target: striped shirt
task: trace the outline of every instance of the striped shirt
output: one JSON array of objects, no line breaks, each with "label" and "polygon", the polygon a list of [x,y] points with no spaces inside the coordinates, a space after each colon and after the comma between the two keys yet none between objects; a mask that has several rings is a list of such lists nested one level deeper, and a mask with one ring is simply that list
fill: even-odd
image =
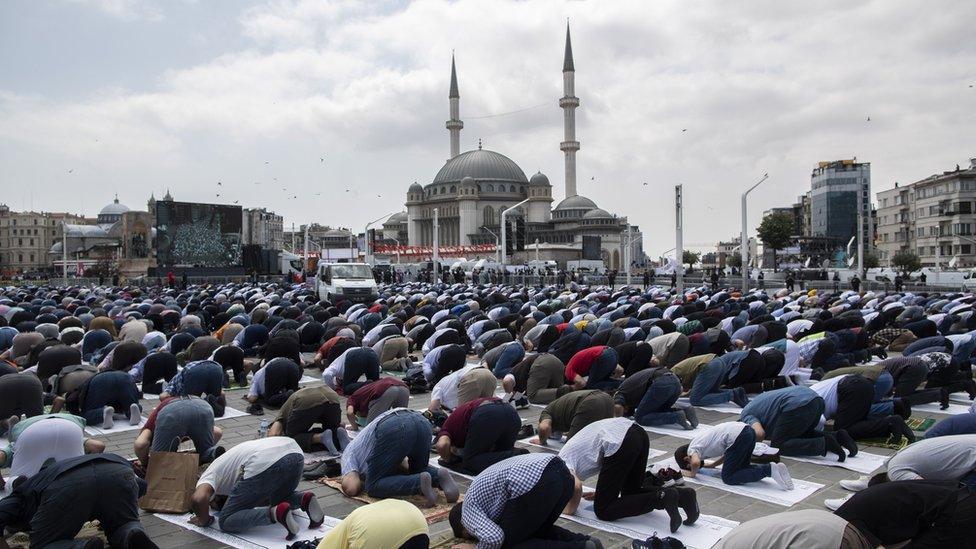
[{"label": "striped shirt", "polygon": [[509,501],[522,496],[536,486],[547,466],[554,460],[560,459],[555,455],[544,453],[533,453],[510,458],[497,463],[484,470],[474,479],[465,495],[461,521],[468,532],[478,539],[477,548],[494,549],[502,547],[505,540],[505,533],[497,523]]},{"label": "striped shirt", "polygon": [[599,474],[604,458],[614,455],[619,449],[628,430],[637,423],[630,419],[622,417],[599,420],[589,424],[574,435],[559,452],[560,457],[577,478],[584,480]]}]

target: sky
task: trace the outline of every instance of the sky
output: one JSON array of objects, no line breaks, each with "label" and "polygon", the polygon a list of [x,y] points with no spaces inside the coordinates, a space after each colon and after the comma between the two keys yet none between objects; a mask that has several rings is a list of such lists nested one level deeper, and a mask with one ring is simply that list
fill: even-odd
[{"label": "sky", "polygon": [[740,194],[767,172],[770,178],[749,196],[749,229],[754,232],[764,209],[791,204],[810,187],[810,173],[818,161],[853,157],[871,163],[874,193],[966,164],[976,155],[976,40],[971,39],[976,1],[864,1],[784,2],[578,1],[384,1],[276,0],[268,2],[228,0],[15,0],[0,3],[0,198],[12,208],[95,214],[115,197],[135,210],[169,190],[176,199],[266,207],[283,215],[286,227],[311,222],[362,229],[367,222],[401,209],[411,182],[429,183],[450,154],[446,121],[451,54],[456,54],[460,93],[461,151],[483,146],[511,157],[529,177],[540,170],[550,178],[556,200],[563,198],[562,112],[558,107],[566,21],[571,24],[576,75],[579,194],[642,227],[645,251],[653,257],[674,246],[674,184],[684,185],[685,247],[707,247],[740,233]]}]

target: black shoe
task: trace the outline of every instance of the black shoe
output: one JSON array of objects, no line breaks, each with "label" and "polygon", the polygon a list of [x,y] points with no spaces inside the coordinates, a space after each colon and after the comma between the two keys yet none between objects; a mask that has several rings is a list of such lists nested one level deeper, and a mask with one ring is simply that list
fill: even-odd
[{"label": "black shoe", "polygon": [[250,414],[259,416],[264,414],[263,407],[258,403],[253,403],[247,407],[245,411]]},{"label": "black shoe", "polygon": [[82,549],[104,549],[105,546],[103,541],[100,537],[97,536],[86,539]]},{"label": "black shoe", "polygon": [[883,360],[888,358],[887,352],[885,351],[884,347],[878,346],[871,349],[871,353],[879,358]]},{"label": "black shoe", "polygon": [[517,438],[522,439],[527,438],[532,436],[536,433],[534,427],[530,424],[526,424],[521,427]]},{"label": "black shoe", "polygon": [[947,387],[942,387],[940,391],[940,410],[948,409],[949,405],[949,391]]},{"label": "black shoe", "polygon": [[843,446],[838,441],[834,433],[824,433],[825,447],[827,451],[838,455],[838,462],[845,462],[847,455]]},{"label": "black shoe", "polygon": [[680,508],[684,510],[687,517],[683,524],[690,525],[694,524],[700,514],[699,506],[697,500],[697,496],[695,490],[689,487],[678,487],[677,489],[679,498],[678,499]]},{"label": "black shoe", "polygon": [[518,410],[525,409],[529,407],[529,401],[525,396],[521,396],[513,401],[514,407]]},{"label": "black shoe", "polygon": [[669,517],[669,526],[671,533],[675,533],[681,526],[682,520],[679,510],[678,498],[678,493],[676,489],[673,488],[669,489],[658,489],[659,503],[657,508],[664,509],[667,513]]},{"label": "black shoe", "polygon": [[904,398],[896,398],[891,402],[893,402],[894,412],[903,419],[906,420],[910,418],[912,413],[910,404],[908,400]]},{"label": "black shoe", "polygon": [[129,531],[125,537],[123,544],[123,549],[158,549],[158,546],[152,542],[143,529],[140,528]]}]

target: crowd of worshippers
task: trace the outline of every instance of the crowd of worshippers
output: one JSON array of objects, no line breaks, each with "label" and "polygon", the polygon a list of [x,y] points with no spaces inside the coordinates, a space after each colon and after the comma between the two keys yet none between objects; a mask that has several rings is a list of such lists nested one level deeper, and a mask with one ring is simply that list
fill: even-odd
[{"label": "crowd of worshippers", "polygon": [[[454,505],[448,518],[455,535],[487,548],[533,543],[585,548],[601,547],[600,540],[556,526],[555,519],[587,505],[604,522],[663,511],[674,534],[700,516],[696,492],[681,479],[721,465],[720,479],[731,486],[770,479],[783,490],[793,490],[792,477],[778,456],[828,456],[839,461],[858,455],[858,440],[882,438],[913,443],[889,461],[887,472],[841,484],[857,494],[828,504],[836,513],[805,511],[743,523],[722,542],[727,547],[768,547],[809,537],[809,547],[868,547],[908,540],[963,546],[976,509],[968,490],[976,485],[976,414],[957,415],[936,425],[922,442],[906,424],[913,407],[935,402],[944,409],[954,391],[976,397],[970,362],[976,347],[973,295],[737,291],[700,288],[677,294],[670,289],[410,283],[383,286],[375,303],[323,302],[302,285],[234,284],[183,288],[97,287],[20,287],[0,292],[0,434],[10,442],[0,453],[0,464],[10,468],[12,494],[0,500],[0,528],[26,529],[34,546],[99,547],[99,538],[71,542],[86,520],[98,519],[113,547],[155,547],[139,523],[137,499],[146,488],[141,478],[154,451],[173,451],[186,439],[207,466],[192,497],[193,523],[239,533],[263,524],[279,525],[289,540],[298,532],[297,512],[319,527],[325,517],[313,493],[297,491],[301,479],[335,474],[344,494],[382,499],[417,495],[425,508],[443,498]],[[427,547],[430,533],[416,506],[386,500],[350,514],[319,546]],[[650,426],[695,430],[699,424],[696,407],[741,407],[740,417],[697,434],[673,453],[678,470],[647,471]],[[216,422],[227,406],[225,389],[244,386],[248,413],[277,409],[267,436],[224,449]],[[85,426],[112,428],[117,420],[139,427],[133,463],[105,451],[104,442],[85,437]],[[524,425],[516,409],[544,405],[537,427]],[[157,394],[160,402],[143,424],[140,398]],[[339,460],[307,466],[303,453],[328,452]],[[408,409],[410,394],[430,392],[428,409]],[[474,478],[462,501],[451,471]],[[558,449],[558,453],[531,453],[515,441],[531,437],[529,444]],[[321,386],[299,388],[306,368],[323,381]],[[755,455],[761,441],[774,451]],[[635,540],[635,547],[652,546],[651,540]]]}]

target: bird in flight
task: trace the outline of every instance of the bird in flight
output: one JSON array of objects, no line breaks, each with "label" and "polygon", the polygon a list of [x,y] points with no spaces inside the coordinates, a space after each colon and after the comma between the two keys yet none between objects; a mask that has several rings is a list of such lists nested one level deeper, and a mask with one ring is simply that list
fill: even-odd
[{"label": "bird in flight", "polygon": [[868,122],[872,121],[871,120],[870,116],[868,116],[866,120]]},{"label": "bird in flight", "polygon": [[260,185],[260,182],[254,182],[254,185]]},{"label": "bird in flight", "polygon": [[684,128],[680,131],[685,132],[688,130],[685,128]]},{"label": "bird in flight", "polygon": [[648,184],[649,183],[645,182],[644,181],[643,186],[648,186]]},{"label": "bird in flight", "polygon": [[217,184],[218,186],[222,186],[222,182],[218,181]]},{"label": "bird in flight", "polygon": [[346,193],[350,192],[350,189],[346,189],[345,191]]},{"label": "bird in flight", "polygon": [[321,195],[320,191],[319,193],[316,193],[315,196],[319,196]]},{"label": "bird in flight", "polygon": [[269,161],[265,161],[266,166],[268,163],[269,165]]},{"label": "bird in flight", "polygon": [[[324,162],[324,157],[320,157],[320,162]],[[971,85],[970,87],[972,87]]]},{"label": "bird in flight", "polygon": [[236,200],[232,203],[237,204],[240,202],[237,200]]},{"label": "bird in flight", "polygon": [[218,194],[217,192],[216,197],[218,197],[219,199],[220,196],[219,192]]},{"label": "bird in flight", "polygon": [[73,169],[69,169],[67,173],[73,173]]}]

